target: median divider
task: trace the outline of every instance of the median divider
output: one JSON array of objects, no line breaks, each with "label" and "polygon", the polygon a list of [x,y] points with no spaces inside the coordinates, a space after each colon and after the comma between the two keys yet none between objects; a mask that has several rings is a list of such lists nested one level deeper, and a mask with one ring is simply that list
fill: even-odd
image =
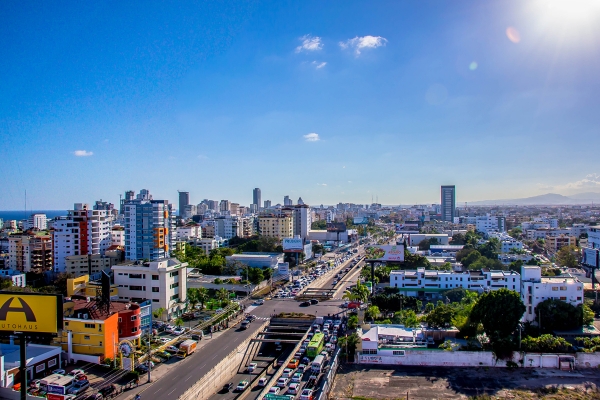
[{"label": "median divider", "polygon": [[[177,400],[187,400],[206,399],[220,389],[225,382],[229,380],[230,371],[235,370],[234,366],[239,365],[242,361],[247,347],[255,335],[252,335],[231,352],[218,363],[207,373],[203,376],[183,394]],[[262,331],[271,322],[265,321],[255,332]]]}]

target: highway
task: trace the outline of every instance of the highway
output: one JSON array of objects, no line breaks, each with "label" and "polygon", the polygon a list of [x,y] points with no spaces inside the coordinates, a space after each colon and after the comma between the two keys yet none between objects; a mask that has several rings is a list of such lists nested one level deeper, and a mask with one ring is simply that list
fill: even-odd
[{"label": "highway", "polygon": [[[229,329],[213,339],[202,339],[212,341],[207,345],[203,346],[198,352],[183,360],[177,361],[178,365],[169,371],[163,376],[149,385],[143,384],[138,388],[122,394],[116,398],[121,400],[130,399],[137,393],[141,393],[143,399],[176,399],[207,373],[222,359],[247,338],[255,335],[261,322],[272,314],[283,312],[301,312],[321,316],[332,315],[343,310],[340,307],[342,300],[331,300],[307,307],[300,307],[299,302],[294,299],[273,299],[265,301],[264,305],[256,307],[249,307],[246,311],[255,315],[260,319],[251,324],[248,330]],[[337,286],[344,288],[352,283],[344,278]],[[335,276],[335,272],[331,278],[326,281],[325,285],[330,288]],[[344,267],[344,263],[335,269],[336,272]],[[360,269],[356,267],[349,273],[355,276],[354,271]],[[233,376],[236,371],[231,371]],[[145,377],[141,377],[144,383]]]}]

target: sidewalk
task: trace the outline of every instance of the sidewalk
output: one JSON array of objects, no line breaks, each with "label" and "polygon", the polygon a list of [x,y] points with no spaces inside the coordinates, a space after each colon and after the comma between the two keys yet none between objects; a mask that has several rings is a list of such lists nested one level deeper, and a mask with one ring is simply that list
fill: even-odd
[{"label": "sidewalk", "polygon": [[[147,380],[147,373],[140,375],[140,384],[139,386],[124,392],[114,398],[120,400],[131,400],[139,393],[143,400],[144,398],[143,392],[152,387],[153,384],[167,374],[174,368],[180,367],[180,363],[174,363],[166,364],[162,363],[152,370],[151,375],[152,382],[148,383]],[[235,328],[245,317],[243,313],[237,317],[230,321],[229,328],[212,333],[212,339],[215,339],[229,330]],[[203,347],[210,345],[211,339],[211,335],[206,335],[197,345],[197,352],[201,351]]]}]

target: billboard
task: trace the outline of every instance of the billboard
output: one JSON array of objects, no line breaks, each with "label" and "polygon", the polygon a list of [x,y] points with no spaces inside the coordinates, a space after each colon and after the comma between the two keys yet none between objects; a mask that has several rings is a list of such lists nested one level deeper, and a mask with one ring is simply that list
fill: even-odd
[{"label": "billboard", "polygon": [[1,291],[0,294],[0,331],[20,332],[29,333],[47,333],[56,334],[62,327],[63,318],[62,299],[62,295],[25,293]]},{"label": "billboard", "polygon": [[278,263],[278,274],[281,275],[289,275],[289,263],[285,262],[286,263]]},{"label": "billboard", "polygon": [[282,241],[282,245],[284,253],[285,252],[290,252],[295,253],[293,252],[301,253],[303,250],[304,243],[302,238],[284,238]]},{"label": "billboard", "polygon": [[370,246],[365,248],[366,258],[370,260],[387,261],[395,261],[404,262],[404,245],[381,245],[379,246]]},{"label": "billboard", "polygon": [[583,248],[583,256],[582,263],[589,266],[596,268],[598,268],[599,267],[598,262],[598,253],[600,249],[588,248]]},{"label": "billboard", "polygon": [[353,220],[353,222],[355,225],[364,224],[368,224],[369,220],[368,217],[355,217]]},{"label": "billboard", "polygon": [[328,223],[326,224],[326,228],[327,232],[345,232],[347,229],[346,224],[342,222],[337,222],[339,223]]}]

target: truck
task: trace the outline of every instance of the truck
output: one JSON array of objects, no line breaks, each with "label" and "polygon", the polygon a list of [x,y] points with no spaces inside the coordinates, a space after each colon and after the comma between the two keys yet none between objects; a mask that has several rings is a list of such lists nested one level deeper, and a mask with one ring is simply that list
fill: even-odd
[{"label": "truck", "polygon": [[191,354],[196,350],[197,342],[193,340],[186,340],[180,344],[179,349],[176,355],[180,358],[185,358]]}]

